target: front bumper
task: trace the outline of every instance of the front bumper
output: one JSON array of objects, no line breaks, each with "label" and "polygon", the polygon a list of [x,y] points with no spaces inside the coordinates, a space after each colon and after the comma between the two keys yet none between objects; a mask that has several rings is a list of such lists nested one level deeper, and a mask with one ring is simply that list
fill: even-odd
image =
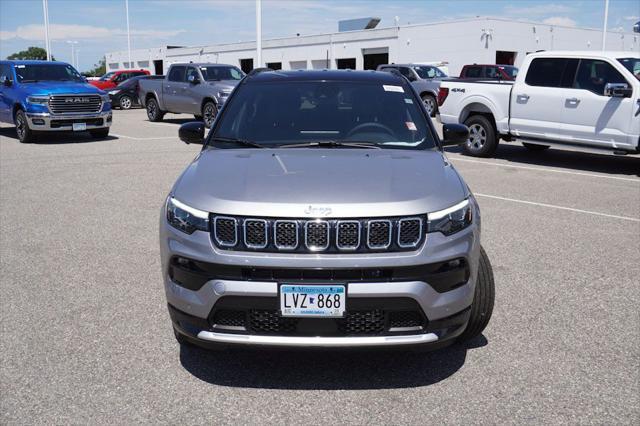
[{"label": "front bumper", "polygon": [[36,131],[69,131],[73,130],[73,123],[85,123],[88,130],[110,127],[112,123],[112,110],[103,112],[86,114],[62,115],[56,115],[48,113],[27,113],[27,122],[30,129]]},{"label": "front bumper", "polygon": [[[428,234],[425,243],[414,251],[360,254],[311,254],[239,252],[220,250],[213,244],[209,233],[199,230],[188,236],[167,224],[165,214],[161,214],[160,229],[161,257],[166,296],[174,328],[194,343],[204,346],[211,344],[310,347],[375,347],[424,345],[438,347],[454,340],[466,327],[474,294],[480,253],[480,214],[476,211],[474,224],[450,237],[437,233]],[[251,328],[250,309],[259,309],[275,317],[279,316],[279,284],[292,282],[307,284],[331,283],[347,285],[347,309],[361,312],[375,310],[383,311],[385,326],[376,332],[363,335],[342,333],[343,322],[326,328],[313,323],[308,329],[298,325],[287,332]],[[394,301],[410,302],[423,317],[420,327],[409,327],[404,330],[392,329],[389,315],[406,308],[393,305]],[[462,258],[468,270],[463,281],[456,275],[450,286],[441,281],[442,275],[425,273],[422,268]],[[214,315],[221,309],[241,309],[246,308],[244,328],[220,327]],[[186,270],[178,271],[174,263],[178,257],[188,261]],[[323,320],[326,325],[332,320]]]}]

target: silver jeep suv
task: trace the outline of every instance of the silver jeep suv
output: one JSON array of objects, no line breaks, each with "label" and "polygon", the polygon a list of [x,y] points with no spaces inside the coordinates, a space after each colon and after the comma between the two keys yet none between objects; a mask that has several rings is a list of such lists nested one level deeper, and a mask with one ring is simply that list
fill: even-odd
[{"label": "silver jeep suv", "polygon": [[441,147],[466,142],[469,130],[458,124],[444,125],[444,140],[440,140],[417,93],[402,76],[384,72],[330,71],[264,71],[251,72],[237,87],[221,111],[205,140],[203,123],[185,123],[180,129],[180,137],[184,142],[203,144],[203,149],[177,180],[166,200],[159,223],[162,268],[169,311],[178,342],[203,346],[248,345],[307,347],[375,347],[420,345],[435,348],[480,334],[489,321],[495,296],[491,265],[480,244],[480,210],[471,192],[443,152]]}]

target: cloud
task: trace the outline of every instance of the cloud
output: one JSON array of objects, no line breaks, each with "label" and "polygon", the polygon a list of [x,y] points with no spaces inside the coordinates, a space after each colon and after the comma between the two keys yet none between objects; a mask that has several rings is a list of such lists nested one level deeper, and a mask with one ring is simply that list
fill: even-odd
[{"label": "cloud", "polygon": [[542,21],[544,24],[560,26],[572,27],[576,27],[576,21],[570,18],[557,16],[553,16],[555,17],[550,17]]},{"label": "cloud", "polygon": [[541,4],[539,5],[524,7],[511,6],[511,5],[505,7],[504,12],[509,15],[518,15],[531,17],[533,16],[537,17],[547,15],[568,13],[573,11],[573,8],[565,5],[553,4]]},{"label": "cloud", "polygon": [[[51,40],[85,40],[106,39],[116,37],[126,36],[126,30],[112,28],[88,26],[89,25],[77,25],[51,24],[49,30]],[[44,25],[31,24],[29,25],[20,26],[14,31],[0,31],[0,40],[23,39],[21,40],[38,41],[44,39]],[[183,30],[132,30],[130,35],[138,37],[160,38],[171,38],[186,31]]]}]

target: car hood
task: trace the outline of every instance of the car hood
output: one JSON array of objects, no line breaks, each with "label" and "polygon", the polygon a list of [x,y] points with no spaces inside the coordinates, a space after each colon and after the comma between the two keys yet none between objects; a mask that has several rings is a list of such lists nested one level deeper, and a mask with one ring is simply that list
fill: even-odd
[{"label": "car hood", "polygon": [[69,82],[40,82],[36,83],[28,83],[21,86],[32,95],[42,95],[75,94],[104,94],[104,92],[87,83]]},{"label": "car hood", "polygon": [[175,185],[173,195],[179,200],[198,209],[223,214],[278,217],[302,217],[313,216],[336,217],[360,217],[414,215],[446,208],[461,201],[466,193],[460,177],[441,152],[433,151],[346,149],[291,148],[287,149],[206,149],[192,162]]}]

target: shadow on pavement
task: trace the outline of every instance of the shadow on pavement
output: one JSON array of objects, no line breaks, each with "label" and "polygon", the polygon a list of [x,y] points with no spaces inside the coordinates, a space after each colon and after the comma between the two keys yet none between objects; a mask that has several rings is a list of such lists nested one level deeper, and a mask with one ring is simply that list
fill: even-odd
[{"label": "shadow on pavement", "polygon": [[[500,143],[494,158],[522,164],[540,166],[554,167],[586,172],[594,172],[640,176],[640,156],[618,156],[570,151],[551,148],[547,150],[537,152],[531,151],[518,144]],[[445,149],[448,152],[462,154],[462,147],[453,147]],[[474,157],[464,155],[469,159]]]},{"label": "shadow on pavement", "polygon": [[200,380],[220,386],[275,389],[312,390],[350,390],[404,388],[426,386],[439,382],[453,375],[464,365],[467,350],[482,347],[489,343],[482,335],[464,344],[457,344],[437,351],[422,353],[399,349],[390,351],[312,350],[301,351],[277,350],[243,350],[231,349],[219,352],[212,352],[192,346],[182,346],[180,350],[180,360],[184,368]]},{"label": "shadow on pavement", "polygon": [[188,122],[200,121],[202,120],[198,120],[192,116],[191,117],[179,118],[164,118],[161,122],[167,123],[181,125]]},{"label": "shadow on pavement", "polygon": [[[87,132],[80,132],[76,133],[70,132],[43,132],[38,135],[38,139],[35,143],[25,144],[26,145],[50,145],[75,144],[110,141],[120,139],[114,136],[109,136],[105,138],[94,138]],[[15,129],[11,127],[0,128],[0,136],[12,139],[17,143],[19,143]]]}]

